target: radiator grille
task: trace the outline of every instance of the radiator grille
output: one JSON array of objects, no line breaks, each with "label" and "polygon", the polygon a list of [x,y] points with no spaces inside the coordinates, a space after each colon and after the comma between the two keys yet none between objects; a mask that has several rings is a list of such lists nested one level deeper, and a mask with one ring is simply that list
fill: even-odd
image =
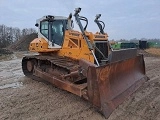
[{"label": "radiator grille", "polygon": [[[103,53],[106,58],[108,58],[108,45],[106,41],[96,41],[95,44],[96,47]],[[103,60],[104,59],[100,52],[95,49],[95,54],[97,59],[100,64],[102,59]]]}]

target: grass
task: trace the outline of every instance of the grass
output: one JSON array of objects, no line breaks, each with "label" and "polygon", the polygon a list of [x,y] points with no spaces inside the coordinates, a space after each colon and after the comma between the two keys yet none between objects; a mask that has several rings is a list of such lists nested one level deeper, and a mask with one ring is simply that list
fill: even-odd
[{"label": "grass", "polygon": [[148,48],[150,49],[146,49],[145,51],[151,54],[160,56],[160,48]]}]

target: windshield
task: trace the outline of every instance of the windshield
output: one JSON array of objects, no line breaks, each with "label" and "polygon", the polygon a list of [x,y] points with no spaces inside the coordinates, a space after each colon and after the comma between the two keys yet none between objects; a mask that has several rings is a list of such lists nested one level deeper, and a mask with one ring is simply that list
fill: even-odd
[{"label": "windshield", "polygon": [[59,45],[62,45],[64,31],[63,30],[63,22],[60,20],[56,21],[54,21],[52,25],[52,39],[54,42],[55,43]]},{"label": "windshield", "polygon": [[[51,34],[51,41],[54,45],[54,43],[61,46],[63,42],[64,32],[64,27],[65,21],[63,20],[56,20],[52,22],[44,21],[41,22],[41,26],[40,31],[42,35],[44,35],[49,41],[49,34]],[[51,32],[49,32],[49,28],[50,28],[49,26],[51,25]]]}]

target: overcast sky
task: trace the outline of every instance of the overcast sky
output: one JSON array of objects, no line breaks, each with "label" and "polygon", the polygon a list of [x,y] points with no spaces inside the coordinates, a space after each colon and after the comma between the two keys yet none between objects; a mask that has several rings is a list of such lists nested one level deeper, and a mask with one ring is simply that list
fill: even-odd
[{"label": "overcast sky", "polygon": [[[160,0],[0,0],[0,24],[4,24],[8,26],[23,28],[29,28],[34,26],[36,19],[48,14],[52,15],[65,16],[67,17],[71,11],[73,14],[76,7],[81,7],[82,9],[80,15],[87,17],[89,21],[89,24],[87,30],[95,32],[98,31],[98,26],[94,23],[95,15],[99,13],[102,14],[101,20],[105,22],[106,26],[105,30],[109,35],[109,39],[118,39],[125,38],[123,39],[142,38],[160,38]],[[76,26],[76,23],[73,24]]]}]

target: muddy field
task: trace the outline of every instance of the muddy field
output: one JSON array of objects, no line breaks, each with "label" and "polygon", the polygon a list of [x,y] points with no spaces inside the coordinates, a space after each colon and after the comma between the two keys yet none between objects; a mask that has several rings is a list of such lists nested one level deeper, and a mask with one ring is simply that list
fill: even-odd
[{"label": "muddy field", "polygon": [[[91,104],[75,95],[59,89],[51,85],[40,82],[35,81],[28,78],[23,75],[21,68],[21,59],[25,52],[21,53],[16,53],[10,57],[0,61],[0,120],[7,120],[5,119],[14,120],[37,120],[41,119],[62,120],[104,120],[105,118],[94,108],[93,108]],[[149,77],[149,80],[143,84],[140,88],[113,112],[109,118],[109,120],[160,120],[160,57],[145,57],[146,69],[147,76]]]}]

